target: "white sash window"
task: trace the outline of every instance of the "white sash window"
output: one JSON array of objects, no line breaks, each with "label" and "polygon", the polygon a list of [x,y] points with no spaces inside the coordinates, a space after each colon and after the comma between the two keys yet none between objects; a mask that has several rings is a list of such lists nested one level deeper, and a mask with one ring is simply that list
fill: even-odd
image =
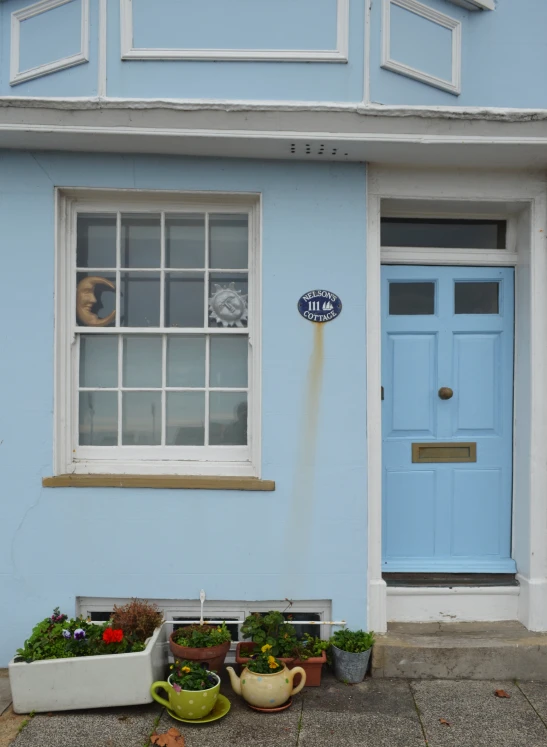
[{"label": "white sash window", "polygon": [[56,474],[75,473],[258,475],[259,307],[258,203],[256,198],[140,197],[128,202],[125,194],[92,198],[73,194],[60,196],[60,232],[56,308],[57,317]]}]

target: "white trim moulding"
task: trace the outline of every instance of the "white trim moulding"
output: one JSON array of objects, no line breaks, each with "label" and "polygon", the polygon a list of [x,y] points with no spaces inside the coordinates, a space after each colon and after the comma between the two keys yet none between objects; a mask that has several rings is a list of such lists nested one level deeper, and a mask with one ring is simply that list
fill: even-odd
[{"label": "white trim moulding", "polygon": [[290,50],[268,49],[217,49],[161,48],[134,48],[133,33],[133,17],[132,0],[120,0],[121,28],[121,60],[145,60],[149,59],[160,60],[198,60],[237,61],[315,62],[332,62],[347,63],[348,59],[349,35],[349,0],[337,0],[337,36],[336,49],[330,50]]},{"label": "white trim moulding", "polygon": [[485,10],[495,10],[495,4],[494,0],[448,0],[451,2],[464,8],[468,10],[476,11]]},{"label": "white trim moulding", "polygon": [[81,0],[81,39],[80,52],[70,56],[62,58],[26,70],[20,71],[20,38],[21,22],[42,14],[68,3],[73,0],[42,0],[37,3],[23,8],[11,14],[10,65],[10,85],[14,85],[89,61],[89,0]]},{"label": "white trim moulding", "polygon": [[[456,95],[461,94],[461,68],[462,64],[461,41],[461,22],[454,18],[431,8],[415,0],[383,0],[382,47],[382,68],[405,76]],[[450,80],[440,78],[393,59],[391,55],[391,9],[393,5],[397,6],[451,31],[452,35],[452,67]]]}]

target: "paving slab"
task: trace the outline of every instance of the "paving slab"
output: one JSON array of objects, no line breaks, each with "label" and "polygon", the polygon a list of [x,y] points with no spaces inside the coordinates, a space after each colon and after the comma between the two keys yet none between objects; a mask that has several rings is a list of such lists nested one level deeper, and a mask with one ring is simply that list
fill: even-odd
[{"label": "paving slab", "polygon": [[[420,713],[429,747],[547,747],[547,729],[519,689],[513,682],[501,681],[492,682],[468,681],[415,681],[410,684]],[[495,689],[503,689],[510,695],[509,699],[495,697]],[[440,723],[440,719],[448,720],[450,726]]]},{"label": "paving slab", "polygon": [[221,692],[230,700],[231,709],[225,717],[211,724],[193,725],[173,719],[164,710],[157,728],[158,732],[163,733],[173,726],[185,737],[185,747],[240,747],[250,744],[254,747],[296,747],[298,740],[299,724],[302,712],[303,696],[299,694],[294,697],[292,706],[287,710],[273,714],[265,714],[257,712],[248,707],[240,696],[236,695],[227,681],[222,681]]},{"label": "paving slab", "polygon": [[409,684],[400,680],[368,680],[356,685],[347,685],[339,682],[328,672],[324,677],[321,688],[309,688],[304,691],[304,705],[298,747],[350,747],[424,747],[425,743]]},{"label": "paving slab", "polygon": [[7,670],[3,669],[4,670],[0,670],[0,715],[6,710],[11,703],[11,694],[8,675]]},{"label": "paving slab", "polygon": [[518,684],[519,688],[545,723],[547,725],[547,684],[535,682],[519,682]]},{"label": "paving slab", "polygon": [[13,742],[13,747],[144,747],[148,742],[162,708],[156,704],[152,705],[121,708],[63,712],[57,712],[51,715],[40,714],[32,718]]}]

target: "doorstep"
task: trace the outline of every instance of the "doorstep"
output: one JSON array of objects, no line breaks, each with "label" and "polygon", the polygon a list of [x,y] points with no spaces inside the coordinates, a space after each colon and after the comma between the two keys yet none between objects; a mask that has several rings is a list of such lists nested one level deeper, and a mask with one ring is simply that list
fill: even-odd
[{"label": "doorstep", "polygon": [[378,635],[372,654],[372,677],[379,678],[433,679],[461,679],[484,680],[497,679],[547,682],[547,634],[530,632],[521,623],[514,621],[488,623],[467,622],[459,623],[388,623],[387,634]]}]

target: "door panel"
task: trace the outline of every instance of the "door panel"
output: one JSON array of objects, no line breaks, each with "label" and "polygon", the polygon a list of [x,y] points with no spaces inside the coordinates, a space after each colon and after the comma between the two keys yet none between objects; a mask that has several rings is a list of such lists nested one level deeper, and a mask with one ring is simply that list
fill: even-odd
[{"label": "door panel", "polygon": [[[513,269],[487,268],[384,266],[382,270],[383,343],[382,347],[384,498],[383,523],[384,570],[392,572],[514,572],[516,566],[510,556],[512,481],[513,328],[514,320]],[[448,444],[441,454],[444,459],[452,452],[450,445],[460,442],[476,444],[476,462],[450,462],[420,463],[412,461],[412,443]],[[444,400],[438,394],[442,386],[453,394]]]}]

